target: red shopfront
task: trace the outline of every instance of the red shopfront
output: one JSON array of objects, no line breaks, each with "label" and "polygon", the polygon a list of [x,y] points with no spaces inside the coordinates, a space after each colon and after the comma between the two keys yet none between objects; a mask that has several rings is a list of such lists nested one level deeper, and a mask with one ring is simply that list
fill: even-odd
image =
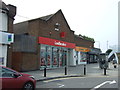
[{"label": "red shopfront", "polygon": [[47,66],[49,68],[59,67],[63,67],[68,64],[69,60],[68,62],[69,54],[71,54],[67,51],[74,49],[75,48],[75,44],[73,43],[66,42],[54,39],[47,38],[43,37],[39,37],[39,41],[38,42],[40,45],[40,68]]}]

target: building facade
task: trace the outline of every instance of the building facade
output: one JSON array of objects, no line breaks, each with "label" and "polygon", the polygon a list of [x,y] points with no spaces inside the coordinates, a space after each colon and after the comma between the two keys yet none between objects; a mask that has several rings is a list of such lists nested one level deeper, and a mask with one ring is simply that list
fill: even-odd
[{"label": "building facade", "polygon": [[[38,69],[42,69],[45,67],[50,68],[54,68],[68,66],[74,66],[76,61],[76,57],[75,47],[76,47],[74,31],[70,29],[70,28],[61,10],[60,10],[53,14],[35,19],[19,23],[18,23],[14,25],[15,41],[13,49],[13,61],[14,63],[13,68],[18,70],[21,71],[34,70]],[[92,48],[94,45],[93,41],[92,43],[91,41],[88,45],[89,41],[86,41],[86,42],[82,44],[80,44],[84,46],[84,44],[87,45],[84,47],[88,47],[87,46]],[[82,43],[82,41],[76,40],[77,44],[78,42]]]},{"label": "building facade", "polygon": [[74,39],[75,37],[75,45],[76,43],[75,52],[76,60],[75,65],[83,64],[87,64],[90,60],[88,52],[90,52],[91,49],[94,48],[94,41],[84,39],[84,38],[79,35],[75,35]]},{"label": "building facade", "polygon": [[4,2],[0,1],[0,21],[1,19],[0,26],[0,65],[2,65],[6,66],[11,67],[12,62],[11,58],[12,60],[12,44],[14,40],[13,28],[13,24],[14,18],[16,14],[16,7],[12,5],[8,4],[10,5],[6,5]]}]

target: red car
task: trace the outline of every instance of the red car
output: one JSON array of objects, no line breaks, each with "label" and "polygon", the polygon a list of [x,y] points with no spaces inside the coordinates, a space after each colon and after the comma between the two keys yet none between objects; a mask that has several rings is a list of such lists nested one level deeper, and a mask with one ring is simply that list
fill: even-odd
[{"label": "red car", "polygon": [[33,76],[26,74],[20,73],[16,71],[11,69],[4,66],[0,66],[0,73],[1,71],[0,80],[0,84],[2,81],[2,85],[0,85],[0,88],[1,86],[3,90],[5,89],[5,90],[9,89],[8,90],[10,89],[11,90],[13,89],[14,90],[34,90],[36,86],[36,81]]}]

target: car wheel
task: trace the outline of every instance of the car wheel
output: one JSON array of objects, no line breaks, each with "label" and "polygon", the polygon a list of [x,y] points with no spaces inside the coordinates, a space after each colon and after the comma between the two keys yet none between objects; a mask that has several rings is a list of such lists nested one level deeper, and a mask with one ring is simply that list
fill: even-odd
[{"label": "car wheel", "polygon": [[34,86],[32,82],[26,82],[28,83],[24,84],[23,89],[24,90],[34,90]]}]

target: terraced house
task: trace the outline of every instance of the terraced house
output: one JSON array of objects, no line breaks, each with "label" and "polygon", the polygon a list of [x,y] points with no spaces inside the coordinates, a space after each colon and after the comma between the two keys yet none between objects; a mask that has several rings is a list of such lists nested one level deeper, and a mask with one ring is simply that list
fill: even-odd
[{"label": "terraced house", "polygon": [[16,14],[16,6],[14,6],[10,4],[6,5],[4,2],[0,1],[0,65],[11,67],[12,65],[12,43],[14,43],[14,39],[13,26],[14,18]]}]

